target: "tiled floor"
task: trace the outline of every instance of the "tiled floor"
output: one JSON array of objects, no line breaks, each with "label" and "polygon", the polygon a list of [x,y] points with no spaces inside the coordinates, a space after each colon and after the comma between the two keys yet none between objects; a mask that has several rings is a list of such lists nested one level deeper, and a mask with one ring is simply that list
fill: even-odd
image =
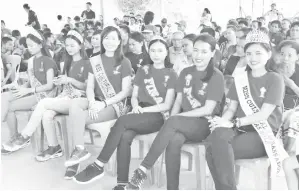
[{"label": "tiled floor", "polygon": [[[65,169],[64,164],[64,157],[46,162],[42,163],[35,161],[33,152],[31,146],[28,147],[11,155],[1,156],[1,173],[2,189],[19,190],[34,190],[38,189],[55,190],[61,189],[72,190],[77,190],[81,189],[88,190],[101,190],[103,189],[108,190],[114,187],[116,182],[116,177],[113,177],[109,174],[105,175],[102,179],[94,183],[87,185],[79,185],[70,180],[66,180],[63,178]],[[180,179],[180,189],[195,189],[196,182],[195,181],[195,173],[186,171],[187,163],[187,159],[182,156],[182,169]],[[253,180],[254,174],[246,169],[241,170],[241,177],[239,189],[254,189],[255,186]],[[89,163],[93,161],[101,149],[91,146],[87,146],[88,150],[92,153],[92,157],[82,165],[82,169]],[[286,186],[283,177],[274,181],[273,189],[286,189]],[[1,133],[2,141],[7,140],[7,130],[6,123],[2,123]],[[131,163],[131,172],[141,163],[138,159],[133,159]],[[133,144],[132,155],[137,157],[138,145]],[[147,181],[143,189],[158,189],[156,186],[149,186]],[[164,186],[160,189],[165,189],[165,173],[163,173]],[[22,120],[21,124],[27,123],[23,120]]]}]

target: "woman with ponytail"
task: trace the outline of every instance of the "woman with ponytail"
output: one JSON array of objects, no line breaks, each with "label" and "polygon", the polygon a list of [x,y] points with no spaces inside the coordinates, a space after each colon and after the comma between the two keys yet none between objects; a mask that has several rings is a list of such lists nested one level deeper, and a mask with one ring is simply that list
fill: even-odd
[{"label": "woman with ponytail", "polygon": [[170,118],[166,121],[156,137],[150,149],[145,158],[142,162],[139,168],[134,171],[131,179],[125,189],[139,189],[146,178],[147,178],[146,171],[153,167],[154,164],[161,154],[165,151],[166,163],[167,185],[167,189],[174,190],[179,189],[180,162],[181,158],[181,149],[184,144],[190,142],[200,143],[210,134],[209,124],[207,117],[220,114],[220,104],[224,95],[224,78],[222,74],[218,69],[214,68],[213,61],[213,57],[215,52],[216,42],[212,36],[208,35],[200,35],[193,41],[193,58],[194,66],[183,69],[177,82],[176,89],[177,96],[172,109]]},{"label": "woman with ponytail", "polygon": [[[2,119],[7,121],[10,133],[10,139],[7,143],[2,145],[2,153],[10,153],[16,150],[11,149],[17,142],[21,135],[18,132],[17,120],[16,115],[16,111],[28,110],[29,111],[33,109],[43,98],[56,96],[56,88],[54,88],[53,80],[56,75],[57,77],[58,71],[56,65],[49,52],[46,46],[45,40],[40,32],[33,29],[27,36],[26,41],[28,48],[29,52],[33,55],[28,61],[28,70],[29,82],[22,86],[15,87],[9,86],[12,90],[2,94]],[[21,146],[24,147],[29,144],[29,139]]]}]

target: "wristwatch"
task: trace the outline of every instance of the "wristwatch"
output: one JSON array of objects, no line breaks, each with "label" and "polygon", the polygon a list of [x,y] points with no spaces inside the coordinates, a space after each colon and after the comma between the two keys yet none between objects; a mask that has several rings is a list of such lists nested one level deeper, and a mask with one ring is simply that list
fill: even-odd
[{"label": "wristwatch", "polygon": [[234,119],[231,121],[233,124],[234,129],[235,128],[239,128],[240,126],[240,119],[238,118]]}]

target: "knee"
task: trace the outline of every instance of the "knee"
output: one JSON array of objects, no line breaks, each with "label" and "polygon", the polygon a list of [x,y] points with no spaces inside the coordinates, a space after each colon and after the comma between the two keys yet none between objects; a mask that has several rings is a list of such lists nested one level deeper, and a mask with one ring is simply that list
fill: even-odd
[{"label": "knee", "polygon": [[120,144],[124,144],[132,146],[131,145],[132,143],[135,136],[135,135],[136,134],[131,131],[125,131],[122,136],[120,143]]},{"label": "knee", "polygon": [[222,144],[226,143],[231,142],[232,139],[234,135],[234,133],[232,129],[222,128],[218,128],[214,130],[210,135],[208,139],[211,143],[210,145],[212,146],[214,144],[218,144],[216,143]]},{"label": "knee", "polygon": [[56,113],[50,110],[48,110],[44,112],[42,119],[44,121],[53,121],[56,114]]},{"label": "knee", "polygon": [[164,123],[163,128],[176,128],[180,123],[180,116],[172,116]]},{"label": "knee", "polygon": [[79,109],[79,111],[83,109],[81,108],[79,103],[79,99],[73,99],[71,102],[69,109],[69,113],[74,113],[78,112]]},{"label": "knee", "polygon": [[178,151],[180,152],[183,145],[185,141],[185,136],[181,133],[176,133],[172,139],[169,143],[166,149],[166,152],[173,152]]}]

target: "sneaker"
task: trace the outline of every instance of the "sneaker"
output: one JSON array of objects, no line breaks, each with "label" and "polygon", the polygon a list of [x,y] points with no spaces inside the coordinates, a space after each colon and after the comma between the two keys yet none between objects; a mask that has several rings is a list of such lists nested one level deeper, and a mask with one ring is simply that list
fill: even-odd
[{"label": "sneaker", "polygon": [[71,166],[67,167],[66,172],[64,176],[65,179],[69,180],[75,178],[73,177],[79,173],[80,164],[78,164]]},{"label": "sneaker", "polygon": [[20,149],[24,148],[30,144],[30,137],[25,138],[21,135],[19,135],[12,146],[6,145],[6,148],[4,148],[10,151],[16,151]]},{"label": "sneaker", "polygon": [[123,184],[119,184],[115,186],[112,190],[125,190],[126,185]]},{"label": "sneaker", "polygon": [[72,166],[76,164],[78,164],[83,161],[89,158],[91,155],[86,148],[84,148],[82,149],[76,146],[74,150],[71,155],[71,158],[69,160],[65,161],[65,166],[67,167]]},{"label": "sneaker", "polygon": [[60,145],[56,146],[49,146],[48,149],[44,151],[40,154],[35,157],[37,161],[42,162],[44,162],[50,159],[52,159],[60,157],[63,155],[62,150]]},{"label": "sneaker", "polygon": [[6,155],[10,154],[11,152],[12,154],[12,151],[6,150],[3,146],[2,144],[1,150],[1,154]]},{"label": "sneaker", "polygon": [[7,150],[8,148],[12,148],[14,146],[15,142],[20,135],[18,134],[12,137],[11,138],[8,142],[2,144],[3,149]]},{"label": "sneaker", "polygon": [[104,168],[99,166],[95,163],[91,163],[93,164],[87,166],[84,170],[75,176],[73,180],[77,183],[80,184],[87,184],[93,182],[93,181],[101,179],[104,175]]},{"label": "sneaker", "polygon": [[125,189],[128,190],[140,190],[143,183],[147,178],[147,177],[146,173],[142,171],[142,170],[138,168],[139,169],[137,169],[133,172],[133,176],[128,184]]}]

